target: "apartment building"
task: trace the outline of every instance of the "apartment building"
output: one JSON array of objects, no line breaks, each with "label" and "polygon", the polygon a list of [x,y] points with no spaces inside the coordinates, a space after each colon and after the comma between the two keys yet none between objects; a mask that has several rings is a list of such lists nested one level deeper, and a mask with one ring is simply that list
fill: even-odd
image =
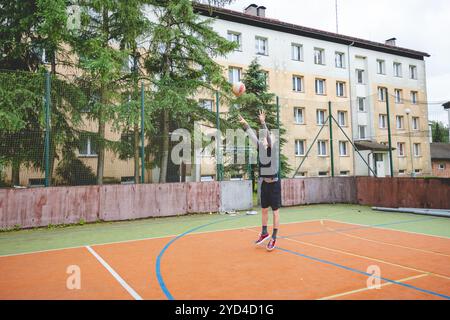
[{"label": "apartment building", "polygon": [[[218,62],[226,68],[231,83],[240,80],[251,62],[256,56],[268,76],[270,90],[280,98],[281,110],[281,120],[287,130],[287,143],[283,151],[294,170],[303,161],[307,150],[311,147],[311,152],[298,173],[298,177],[311,176],[329,176],[331,172],[330,149],[331,144],[328,126],[314,143],[314,139],[328,116],[328,102],[332,105],[332,116],[341,124],[342,130],[333,123],[334,175],[376,175],[380,177],[391,175],[388,142],[388,129],[387,98],[390,105],[390,122],[392,137],[394,176],[427,175],[431,174],[430,146],[428,135],[428,118],[425,57],[429,57],[428,53],[397,47],[395,38],[379,43],[304,27],[268,18],[265,7],[250,5],[243,13],[221,8],[213,9],[212,15],[216,20],[212,27],[222,36],[239,43],[239,49]],[[197,5],[198,12],[209,17],[211,12],[206,6]],[[361,155],[355,153],[346,135],[357,145]]]}]

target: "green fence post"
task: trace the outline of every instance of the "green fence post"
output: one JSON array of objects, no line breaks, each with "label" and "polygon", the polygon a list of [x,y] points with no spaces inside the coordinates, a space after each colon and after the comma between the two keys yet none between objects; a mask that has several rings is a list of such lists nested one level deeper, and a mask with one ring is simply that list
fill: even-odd
[{"label": "green fence post", "polygon": [[50,114],[51,110],[51,88],[50,73],[46,71],[45,78],[45,120],[46,124],[45,141],[45,187],[50,187],[50,146],[51,124],[51,118]]},{"label": "green fence post", "polygon": [[217,146],[217,175],[217,181],[223,181],[222,163],[221,164],[222,159],[221,144],[219,135],[220,129],[220,95],[218,91],[216,91],[216,119],[217,133],[216,137],[217,141],[216,140]]},{"label": "green fence post", "polygon": [[387,88],[386,89],[386,103],[387,115],[388,135],[389,152],[390,164],[391,177],[394,177],[393,154],[392,156],[392,139],[391,130],[390,113],[389,96],[389,92]]},{"label": "green fence post", "polygon": [[144,82],[142,82],[141,85],[141,184],[145,184],[145,123],[144,119],[145,115],[145,97],[144,86]]},{"label": "green fence post", "polygon": [[281,178],[281,146],[280,142],[281,138],[280,125],[280,107],[279,96],[276,97],[277,113],[277,121],[278,135],[279,135],[277,143],[278,143],[278,178]]},{"label": "green fence post", "polygon": [[333,136],[332,117],[332,107],[331,109],[332,104],[330,100],[328,104],[329,114],[329,121],[330,139],[330,148],[331,166],[331,176],[333,177],[335,176],[334,163],[334,153]]}]

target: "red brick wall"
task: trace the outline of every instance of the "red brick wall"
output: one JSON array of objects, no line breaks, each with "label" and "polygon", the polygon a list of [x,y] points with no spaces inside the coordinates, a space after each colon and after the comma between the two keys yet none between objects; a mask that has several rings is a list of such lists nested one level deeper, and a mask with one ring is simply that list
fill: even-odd
[{"label": "red brick wall", "polygon": [[[433,176],[439,177],[450,178],[450,160],[432,160],[432,168]],[[440,164],[444,164],[445,165],[445,169],[444,170],[440,170],[439,167]]]}]

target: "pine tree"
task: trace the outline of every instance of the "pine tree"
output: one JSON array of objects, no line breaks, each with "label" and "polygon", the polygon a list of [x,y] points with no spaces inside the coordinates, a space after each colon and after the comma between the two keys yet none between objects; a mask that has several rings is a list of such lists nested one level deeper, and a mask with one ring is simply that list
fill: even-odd
[{"label": "pine tree", "polygon": [[[150,95],[150,108],[153,113],[152,117],[155,130],[151,134],[152,145],[150,149],[160,169],[160,183],[166,182],[169,177],[169,154],[171,149],[170,138],[170,132],[176,129],[181,128],[192,130],[196,121],[214,120],[214,114],[200,107],[198,103],[194,98],[200,89],[209,90],[212,94],[215,89],[229,88],[229,85],[223,75],[223,69],[214,59],[225,55],[235,49],[236,45],[228,41],[215,32],[211,26],[212,20],[202,18],[194,12],[193,3],[188,0],[170,0],[166,1],[156,1],[153,13],[156,17],[156,21],[151,24],[150,35],[150,47],[148,57],[146,61],[146,69],[151,78],[152,88]],[[205,77],[209,81],[204,81]]]},{"label": "pine tree", "polygon": [[[261,67],[257,59],[254,59],[244,74],[243,81],[246,87],[246,94],[235,100],[230,109],[230,116],[229,121],[233,123],[238,123],[237,119],[239,114],[246,119],[251,127],[255,130],[260,129],[260,124],[258,118],[259,111],[263,109],[266,113],[266,120],[269,130],[275,129],[279,129],[280,135],[280,174],[283,178],[287,176],[291,170],[286,156],[283,155],[282,151],[287,139],[283,138],[286,133],[286,131],[280,122],[280,128],[277,128],[277,111],[276,98],[275,94],[269,92],[268,75]],[[255,186],[258,168],[256,164],[251,166],[251,178]],[[232,166],[228,169],[240,171],[241,174],[248,171],[246,167]],[[250,150],[250,144],[246,147]]]},{"label": "pine tree", "polygon": [[[0,65],[11,72],[1,74],[0,89],[0,137],[4,151],[0,153],[0,161],[12,166],[13,184],[19,184],[20,166],[30,166],[43,171],[44,133],[43,98],[45,90],[44,82],[45,64],[50,63],[52,75],[52,132],[50,162],[50,173],[53,174],[53,165],[57,157],[56,150],[69,141],[75,139],[76,133],[73,127],[79,119],[77,109],[82,100],[79,96],[77,88],[63,79],[57,78],[56,67],[58,63],[64,64],[65,53],[62,44],[66,41],[68,34],[66,26],[67,18],[66,8],[67,0],[45,0],[23,1],[16,0],[3,3],[0,7]],[[70,117],[71,123],[67,123]]]}]

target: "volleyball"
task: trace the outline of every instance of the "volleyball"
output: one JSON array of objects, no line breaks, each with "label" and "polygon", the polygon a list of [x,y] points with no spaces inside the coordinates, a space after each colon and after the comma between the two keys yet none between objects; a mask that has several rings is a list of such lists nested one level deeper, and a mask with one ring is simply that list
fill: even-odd
[{"label": "volleyball", "polygon": [[241,96],[245,93],[246,89],[245,84],[241,82],[238,82],[233,84],[233,92],[236,97],[240,97]]}]

